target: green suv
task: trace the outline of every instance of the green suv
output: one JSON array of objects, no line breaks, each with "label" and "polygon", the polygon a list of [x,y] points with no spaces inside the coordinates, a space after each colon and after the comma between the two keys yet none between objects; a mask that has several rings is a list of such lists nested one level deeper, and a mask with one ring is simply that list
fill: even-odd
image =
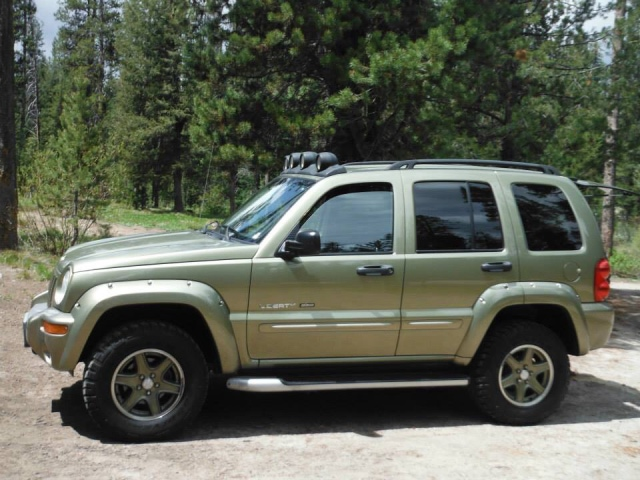
[{"label": "green suv", "polygon": [[534,164],[469,160],[420,160],[339,164],[334,154],[305,152],[288,155],[283,172],[222,224],[215,222],[200,231],[132,236],[91,242],[71,248],[59,261],[48,291],[36,296],[23,322],[25,344],[56,370],[70,371],[84,361],[83,396],[88,413],[110,436],[131,441],[148,441],[172,436],[198,415],[207,395],[211,374],[224,377],[228,388],[250,392],[270,392],[417,387],[466,386],[482,412],[500,423],[520,425],[537,423],[556,411],[567,391],[570,372],[568,355],[583,355],[607,343],[614,321],[613,308],[605,302],[609,292],[609,269],[594,216],[576,185],[551,167]]}]

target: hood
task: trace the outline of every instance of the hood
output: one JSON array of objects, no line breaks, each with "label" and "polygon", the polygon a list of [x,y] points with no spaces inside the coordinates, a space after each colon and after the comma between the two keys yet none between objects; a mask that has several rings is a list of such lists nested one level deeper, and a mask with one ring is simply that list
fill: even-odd
[{"label": "hood", "polygon": [[61,269],[71,262],[75,272],[111,268],[178,263],[242,259],[252,258],[258,249],[258,245],[241,243],[236,241],[230,241],[196,231],[137,235],[98,240],[71,247],[61,259],[60,265]]}]

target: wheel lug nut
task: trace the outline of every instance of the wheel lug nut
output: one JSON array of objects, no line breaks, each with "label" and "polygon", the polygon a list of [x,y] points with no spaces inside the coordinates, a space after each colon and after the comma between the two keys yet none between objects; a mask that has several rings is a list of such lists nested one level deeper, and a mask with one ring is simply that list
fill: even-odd
[{"label": "wheel lug nut", "polygon": [[159,388],[160,386],[160,384],[156,383],[155,386],[155,388]]},{"label": "wheel lug nut", "polygon": [[143,388],[139,385],[135,388],[137,388],[137,390],[141,390]]},{"label": "wheel lug nut", "polygon": [[148,396],[152,395],[151,394],[151,391],[147,391],[146,394]]},{"label": "wheel lug nut", "polygon": [[154,379],[156,375],[153,373],[151,373],[150,378]]}]

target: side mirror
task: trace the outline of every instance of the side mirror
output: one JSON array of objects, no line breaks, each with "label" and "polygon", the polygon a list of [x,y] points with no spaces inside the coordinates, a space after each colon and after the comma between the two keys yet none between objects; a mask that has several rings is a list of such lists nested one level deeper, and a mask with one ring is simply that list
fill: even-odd
[{"label": "side mirror", "polygon": [[315,255],[319,253],[321,248],[320,234],[315,230],[301,230],[296,235],[295,240],[286,240],[283,247],[276,255],[280,257],[289,260],[297,256],[304,255]]}]

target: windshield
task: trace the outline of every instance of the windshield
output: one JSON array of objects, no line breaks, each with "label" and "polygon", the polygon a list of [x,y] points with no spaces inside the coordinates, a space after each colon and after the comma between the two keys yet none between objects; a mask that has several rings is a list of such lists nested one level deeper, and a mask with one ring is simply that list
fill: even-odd
[{"label": "windshield", "polygon": [[312,186],[315,182],[309,179],[286,177],[279,177],[270,183],[254,196],[220,226],[218,231],[227,237],[255,243],[259,243],[293,204],[299,199],[302,194]]}]

